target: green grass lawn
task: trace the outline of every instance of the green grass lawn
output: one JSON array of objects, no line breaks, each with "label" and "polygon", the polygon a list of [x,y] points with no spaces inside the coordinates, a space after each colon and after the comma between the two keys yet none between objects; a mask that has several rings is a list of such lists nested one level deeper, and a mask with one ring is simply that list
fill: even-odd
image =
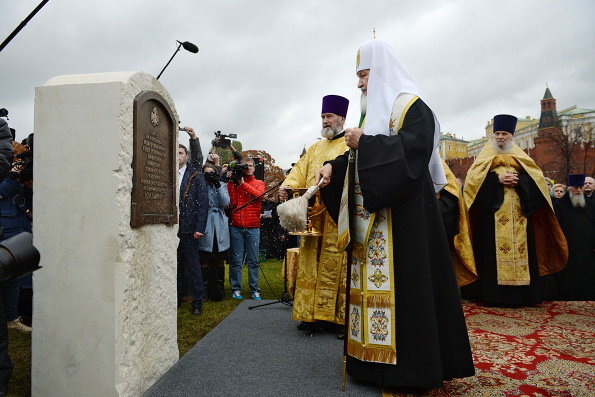
[{"label": "green grass lawn", "polygon": [[[178,310],[178,345],[181,358],[198,342],[240,304],[240,300],[231,299],[231,293],[228,276],[228,269],[226,265],[226,292],[227,300],[219,302],[203,302],[203,314],[199,316],[192,316],[190,303],[184,302]],[[18,396],[27,397],[31,395],[31,334],[9,329],[9,353],[13,362],[14,368],[9,384],[9,396]],[[280,299],[284,288],[282,276],[282,262],[275,260],[268,260],[261,265],[262,269],[259,278],[262,299],[266,300],[273,299]],[[247,267],[243,269],[243,286],[242,295],[246,298],[250,299],[247,275]]]}]

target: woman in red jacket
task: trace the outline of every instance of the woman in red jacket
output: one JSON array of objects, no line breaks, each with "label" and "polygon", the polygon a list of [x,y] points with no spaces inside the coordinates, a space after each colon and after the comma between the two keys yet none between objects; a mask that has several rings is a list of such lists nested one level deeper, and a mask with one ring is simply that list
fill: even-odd
[{"label": "woman in red jacket", "polygon": [[248,265],[250,293],[253,299],[260,300],[260,290],[258,286],[259,270],[258,258],[260,237],[260,222],[261,202],[259,198],[238,211],[234,211],[254,198],[259,196],[265,192],[264,182],[255,178],[253,174],[255,169],[253,158],[243,158],[242,163],[247,164],[247,168],[243,169],[243,177],[228,182],[228,190],[230,198],[231,212],[230,221],[230,268],[229,275],[233,299],[243,299],[241,294],[242,284],[242,267],[244,248],[246,252],[246,258]]}]

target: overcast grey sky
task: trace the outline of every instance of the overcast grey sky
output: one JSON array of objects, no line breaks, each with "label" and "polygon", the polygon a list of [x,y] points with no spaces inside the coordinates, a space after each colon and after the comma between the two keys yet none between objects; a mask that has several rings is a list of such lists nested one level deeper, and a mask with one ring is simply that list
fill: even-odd
[{"label": "overcast grey sky", "polygon": [[[177,47],[176,40],[193,42],[201,49],[197,54],[181,50],[160,78],[174,100],[182,125],[194,126],[206,152],[215,131],[237,134],[245,149],[264,149],[285,169],[298,159],[303,147],[313,144],[320,135],[321,98],[328,94],[339,94],[351,99],[346,125],[355,126],[359,119],[359,91],[356,86],[355,61],[358,47],[372,36],[373,27],[377,37],[389,42],[415,79],[441,124],[441,129],[468,140],[482,137],[487,121],[499,112],[537,119],[547,82],[557,102],[558,110],[571,106],[595,108],[595,0],[510,0],[484,1],[474,0],[298,1],[266,0],[240,1],[222,0],[215,2],[180,0],[173,2],[150,0],[51,0],[0,54],[0,106],[9,109],[9,125],[17,130],[17,141],[34,131],[34,88],[59,75],[123,71],[144,71],[157,76]],[[38,4],[41,0],[0,0],[1,15],[0,40],[4,40]],[[84,141],[85,130],[72,138]],[[180,143],[187,143],[187,136],[181,136]]]}]

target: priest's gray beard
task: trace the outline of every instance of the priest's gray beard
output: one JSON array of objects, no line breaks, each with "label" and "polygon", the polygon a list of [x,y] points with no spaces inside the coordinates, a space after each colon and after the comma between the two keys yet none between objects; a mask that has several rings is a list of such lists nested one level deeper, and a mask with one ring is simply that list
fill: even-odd
[{"label": "priest's gray beard", "polygon": [[501,148],[500,148],[495,140],[495,139],[492,138],[492,144],[494,149],[498,152],[508,152],[512,149],[513,145],[513,141],[512,140],[505,142],[503,147]]},{"label": "priest's gray beard", "polygon": [[365,115],[367,111],[367,95],[363,93],[361,95],[360,107],[361,109],[361,114]]},{"label": "priest's gray beard", "polygon": [[342,125],[338,125],[334,128],[330,127],[322,128],[321,133],[322,137],[329,139],[335,136],[341,132],[342,130]]},{"label": "priest's gray beard", "polygon": [[572,205],[576,208],[580,207],[584,208],[586,205],[585,197],[582,191],[580,195],[574,195],[570,190],[568,193]]}]

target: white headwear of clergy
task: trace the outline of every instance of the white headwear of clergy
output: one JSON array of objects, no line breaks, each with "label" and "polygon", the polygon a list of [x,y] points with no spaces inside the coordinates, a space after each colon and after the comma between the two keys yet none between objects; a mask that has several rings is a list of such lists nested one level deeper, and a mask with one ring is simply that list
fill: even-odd
[{"label": "white headwear of clergy", "polygon": [[[358,53],[356,72],[369,69],[367,92],[367,110],[364,130],[366,135],[389,135],[390,129],[390,118],[395,100],[402,93],[408,93],[417,96],[423,100],[420,90],[415,81],[404,66],[398,59],[391,45],[384,40],[374,39],[363,44]],[[434,114],[435,129],[434,134],[434,148],[429,166],[436,193],[440,191],[447,183],[437,147],[440,139],[440,126]]]}]

